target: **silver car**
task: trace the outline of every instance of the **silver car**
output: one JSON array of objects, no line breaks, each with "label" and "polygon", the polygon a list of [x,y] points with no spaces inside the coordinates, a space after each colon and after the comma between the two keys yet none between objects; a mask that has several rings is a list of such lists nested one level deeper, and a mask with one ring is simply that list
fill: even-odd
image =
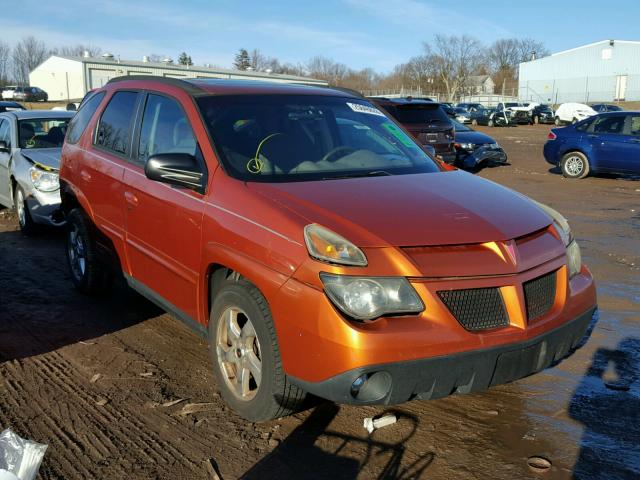
[{"label": "silver car", "polygon": [[59,172],[61,149],[69,122],[75,112],[55,111],[39,111],[33,110],[0,113],[0,204],[10,208],[16,207],[20,227],[24,234],[32,233],[38,224],[57,226],[64,224],[64,220],[60,211]]}]

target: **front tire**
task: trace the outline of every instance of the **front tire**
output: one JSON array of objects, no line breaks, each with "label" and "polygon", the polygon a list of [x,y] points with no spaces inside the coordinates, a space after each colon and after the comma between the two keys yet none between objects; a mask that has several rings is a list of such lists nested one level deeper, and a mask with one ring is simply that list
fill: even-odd
[{"label": "front tire", "polygon": [[260,422],[270,420],[291,414],[297,410],[305,397],[305,392],[289,382],[283,370],[273,320],[266,300],[255,286],[243,280],[236,283],[230,281],[219,290],[213,302],[209,323],[209,333],[210,349],[215,377],[222,397],[229,406],[242,417],[253,422]]},{"label": "front tire", "polygon": [[472,119],[471,122],[472,126],[477,126],[478,124],[478,123],[477,119]]},{"label": "front tire", "polygon": [[536,115],[533,120],[536,125],[540,123],[539,116]]},{"label": "front tire", "polygon": [[88,295],[97,295],[107,291],[112,281],[112,274],[98,258],[93,227],[90,220],[81,209],[75,208],[66,217],[66,254],[72,281],[77,290]]},{"label": "front tire", "polygon": [[576,179],[580,179],[585,177],[589,174],[590,168],[588,158],[582,152],[569,152],[563,156],[560,165],[562,173],[565,178]]},{"label": "front tire", "polygon": [[559,117],[555,117],[554,123],[556,126],[560,126],[562,123]]},{"label": "front tire", "polygon": [[14,191],[14,204],[16,211],[21,232],[25,235],[31,235],[35,233],[37,229],[37,226],[33,220],[26,201],[26,197],[21,186],[17,185]]},{"label": "front tire", "polygon": [[488,126],[490,127],[494,127],[495,125],[495,124],[493,119],[489,119],[488,122]]}]

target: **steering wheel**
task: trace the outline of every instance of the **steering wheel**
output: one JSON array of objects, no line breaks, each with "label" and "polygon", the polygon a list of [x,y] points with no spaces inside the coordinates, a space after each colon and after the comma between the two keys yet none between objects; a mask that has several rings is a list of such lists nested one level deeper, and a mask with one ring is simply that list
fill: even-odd
[{"label": "steering wheel", "polygon": [[325,154],[321,160],[322,161],[328,161],[337,154],[341,152],[346,152],[341,156],[345,156],[349,154],[353,153],[357,150],[349,146],[340,146],[331,150],[326,154]]}]

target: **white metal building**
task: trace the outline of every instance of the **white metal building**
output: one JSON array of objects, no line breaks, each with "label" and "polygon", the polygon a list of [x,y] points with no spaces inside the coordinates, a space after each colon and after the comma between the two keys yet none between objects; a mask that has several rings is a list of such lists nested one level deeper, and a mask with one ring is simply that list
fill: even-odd
[{"label": "white metal building", "polygon": [[519,64],[519,96],[521,100],[530,100],[547,103],[615,101],[640,101],[640,41],[605,40],[556,53],[550,56]]},{"label": "white metal building", "polygon": [[151,62],[145,58],[141,61],[121,60],[108,55],[101,57],[74,57],[54,55],[50,57],[30,73],[30,85],[40,87],[48,93],[49,99],[53,101],[82,98],[88,90],[103,86],[112,78],[125,75],[151,75],[176,78],[202,78],[247,79],[291,83],[301,83],[317,85],[327,85],[325,81],[304,77],[253,71],[244,71],[196,66],[185,66],[171,63],[167,61],[159,63]]}]

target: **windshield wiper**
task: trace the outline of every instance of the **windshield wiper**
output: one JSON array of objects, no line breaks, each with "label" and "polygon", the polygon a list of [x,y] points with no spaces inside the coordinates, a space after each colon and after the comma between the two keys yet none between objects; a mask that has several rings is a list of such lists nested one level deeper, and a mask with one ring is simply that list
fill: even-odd
[{"label": "windshield wiper", "polygon": [[393,174],[383,170],[373,170],[375,171],[361,172],[355,172],[348,174],[327,177],[323,177],[323,180],[341,179],[352,178],[364,177],[383,176],[392,176]]}]

